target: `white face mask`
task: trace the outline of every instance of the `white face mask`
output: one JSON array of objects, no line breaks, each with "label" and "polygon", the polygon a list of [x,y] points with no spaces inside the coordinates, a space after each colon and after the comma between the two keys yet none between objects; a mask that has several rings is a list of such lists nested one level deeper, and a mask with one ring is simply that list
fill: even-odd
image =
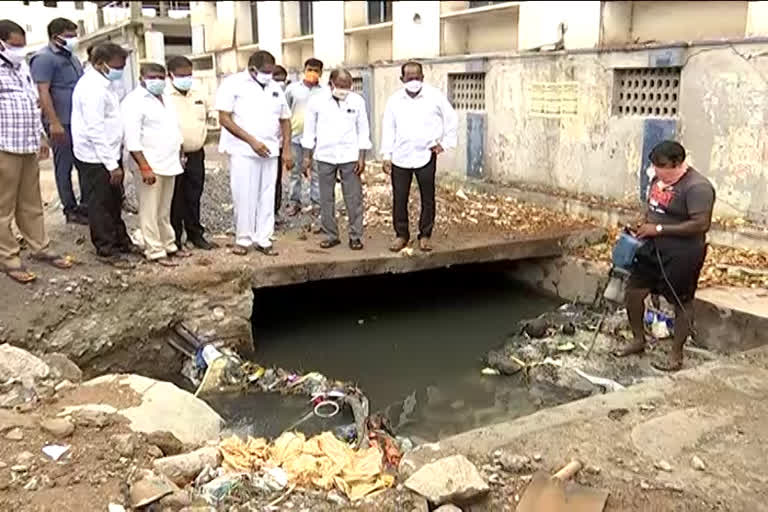
[{"label": "white face mask", "polygon": [[332,92],[333,97],[341,101],[345,100],[348,96],[351,91],[347,89],[334,88]]},{"label": "white face mask", "polygon": [[409,92],[412,93],[417,93],[421,90],[423,86],[423,82],[416,80],[412,80],[404,84],[405,89]]},{"label": "white face mask", "polygon": [[15,66],[20,64],[21,62],[25,60],[26,54],[27,52],[25,47],[19,47],[11,46],[4,42],[2,42],[2,55]]},{"label": "white face mask", "polygon": [[65,49],[72,53],[76,50],[78,43],[78,37],[72,37],[66,38],[59,36],[60,41],[64,44],[60,45]]},{"label": "white face mask", "polygon": [[263,85],[265,85],[271,81],[272,79],[272,74],[270,73],[257,72],[255,78],[256,81]]},{"label": "white face mask", "polygon": [[285,80],[274,80],[277,85],[283,90],[285,90],[287,85]]}]

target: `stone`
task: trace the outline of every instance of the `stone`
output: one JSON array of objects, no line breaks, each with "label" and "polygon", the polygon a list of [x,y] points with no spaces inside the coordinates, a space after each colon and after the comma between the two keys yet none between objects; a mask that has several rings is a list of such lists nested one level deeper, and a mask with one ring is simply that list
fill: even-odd
[{"label": "stone", "polygon": [[72,417],[76,425],[89,428],[104,428],[112,424],[113,420],[112,415],[104,411],[86,408],[75,411],[72,416]]},{"label": "stone", "polygon": [[462,510],[458,507],[452,504],[448,504],[441,506],[433,511],[436,512],[462,512]]},{"label": "stone", "polygon": [[217,447],[205,447],[193,452],[157,459],[152,463],[155,470],[169,478],[171,481],[180,486],[184,486],[193,481],[198,474],[208,465],[214,467],[218,467],[220,463],[220,455]]},{"label": "stone", "polygon": [[533,460],[536,462],[541,462],[543,458],[544,457],[540,454],[538,453],[533,455]]},{"label": "stone", "polygon": [[34,462],[35,458],[34,454],[28,451],[24,451],[16,457],[16,461],[18,465],[26,466],[30,466]]},{"label": "stone", "polygon": [[586,472],[593,475],[599,475],[602,471],[600,467],[592,465],[588,465],[585,469]]},{"label": "stone", "polygon": [[59,353],[51,353],[43,356],[43,359],[50,369],[52,376],[57,379],[66,380],[74,383],[82,381],[83,373],[81,369],[73,362],[63,354]]},{"label": "stone", "polygon": [[7,432],[5,436],[5,439],[12,441],[19,441],[23,440],[24,436],[23,431],[19,428],[17,427]]},{"label": "stone", "polygon": [[162,450],[158,447],[154,445],[150,445],[147,449],[147,452],[148,456],[154,459],[160,458],[164,457]]},{"label": "stone", "polygon": [[173,493],[174,489],[171,485],[162,478],[151,472],[145,472],[141,478],[131,484],[129,493],[132,506],[136,509],[152,504]]},{"label": "stone", "polygon": [[112,436],[110,440],[112,446],[120,455],[120,456],[129,458],[134,456],[137,446],[136,434],[117,434]]},{"label": "stone", "polygon": [[424,497],[434,505],[441,505],[447,503],[466,503],[485,495],[489,492],[489,486],[482,478],[475,465],[462,455],[453,455],[425,465],[415,472],[405,483],[406,488]]},{"label": "stone", "polygon": [[165,431],[158,431],[150,433],[146,436],[147,442],[158,447],[162,451],[165,456],[171,456],[181,454],[184,450],[183,443],[175,436],[171,432]]},{"label": "stone", "polygon": [[518,454],[514,454],[503,450],[501,454],[498,458],[498,462],[503,470],[512,473],[521,473],[530,469],[530,464],[531,460],[527,457]]},{"label": "stone", "polygon": [[663,460],[656,462],[654,465],[655,468],[661,471],[668,472],[672,472],[673,468],[670,464],[670,463],[664,460]]},{"label": "stone", "polygon": [[175,512],[192,505],[193,501],[192,497],[188,491],[180,490],[162,498],[159,503],[163,510],[169,510]]},{"label": "stone", "polygon": [[4,382],[12,379],[18,379],[22,381],[26,387],[33,385],[35,380],[43,379],[49,376],[50,372],[50,368],[44,361],[24,350],[6,343],[0,346],[0,382]]},{"label": "stone", "polygon": [[699,471],[705,471],[706,469],[706,465],[703,460],[699,457],[695,455],[694,455],[691,460],[691,465],[694,470]]},{"label": "stone", "polygon": [[34,417],[26,414],[20,414],[16,412],[3,409],[0,409],[0,433],[17,428],[34,428],[36,422]]},{"label": "stone", "polygon": [[41,422],[40,427],[46,432],[59,439],[66,438],[72,435],[75,429],[75,426],[72,422],[65,418],[57,418],[53,419],[48,419]]}]

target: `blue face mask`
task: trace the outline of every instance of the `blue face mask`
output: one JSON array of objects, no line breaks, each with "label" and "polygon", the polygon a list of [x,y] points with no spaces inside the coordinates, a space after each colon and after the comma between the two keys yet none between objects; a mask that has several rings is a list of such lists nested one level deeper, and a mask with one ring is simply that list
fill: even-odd
[{"label": "blue face mask", "polygon": [[162,94],[164,90],[165,86],[165,79],[145,79],[144,82],[145,87],[152,95],[158,96]]},{"label": "blue face mask", "polygon": [[108,66],[107,67],[107,71],[105,74],[106,78],[111,81],[117,81],[122,79],[124,70],[122,69],[113,69]]},{"label": "blue face mask", "polygon": [[173,84],[175,88],[181,91],[187,91],[191,89],[193,84],[193,76],[184,76],[180,77],[174,76],[172,80]]}]

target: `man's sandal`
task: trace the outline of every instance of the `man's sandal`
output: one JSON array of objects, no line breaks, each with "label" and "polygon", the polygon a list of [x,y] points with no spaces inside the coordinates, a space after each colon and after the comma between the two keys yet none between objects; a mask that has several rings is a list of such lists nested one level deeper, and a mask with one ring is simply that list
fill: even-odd
[{"label": "man's sandal", "polygon": [[232,249],[232,253],[239,256],[244,256],[248,254],[248,247],[243,246],[239,245],[234,245],[236,246]]},{"label": "man's sandal", "polygon": [[48,264],[60,270],[66,270],[72,268],[74,264],[73,258],[70,256],[61,256],[54,253],[44,252],[42,253],[34,254],[30,257],[34,260]]},{"label": "man's sandal", "polygon": [[0,270],[8,276],[8,277],[21,284],[27,284],[32,282],[37,279],[37,275],[29,271],[23,266],[19,267],[11,267],[3,266]]}]

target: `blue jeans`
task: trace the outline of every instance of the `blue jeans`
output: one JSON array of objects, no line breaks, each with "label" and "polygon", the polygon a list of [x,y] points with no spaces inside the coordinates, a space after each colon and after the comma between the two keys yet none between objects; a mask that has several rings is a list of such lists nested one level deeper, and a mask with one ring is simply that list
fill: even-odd
[{"label": "blue jeans", "polygon": [[[291,203],[301,205],[302,201],[302,192],[304,177],[302,173],[303,159],[306,150],[298,143],[292,143],[291,146],[294,160],[294,164],[290,174],[290,193],[289,198]],[[317,163],[313,160],[310,181],[310,203],[314,206],[319,206],[320,202],[319,179],[317,171]]]},{"label": "blue jeans", "polygon": [[[55,179],[60,200],[65,214],[77,212],[87,214],[87,199],[85,183],[82,173],[78,170],[78,175],[81,194],[80,203],[79,207],[73,188],[72,179],[72,171],[74,163],[71,129],[71,125],[63,125],[67,135],[67,139],[66,143],[60,144],[51,142],[55,169]],[[48,134],[50,135],[49,129],[47,129]]]}]

